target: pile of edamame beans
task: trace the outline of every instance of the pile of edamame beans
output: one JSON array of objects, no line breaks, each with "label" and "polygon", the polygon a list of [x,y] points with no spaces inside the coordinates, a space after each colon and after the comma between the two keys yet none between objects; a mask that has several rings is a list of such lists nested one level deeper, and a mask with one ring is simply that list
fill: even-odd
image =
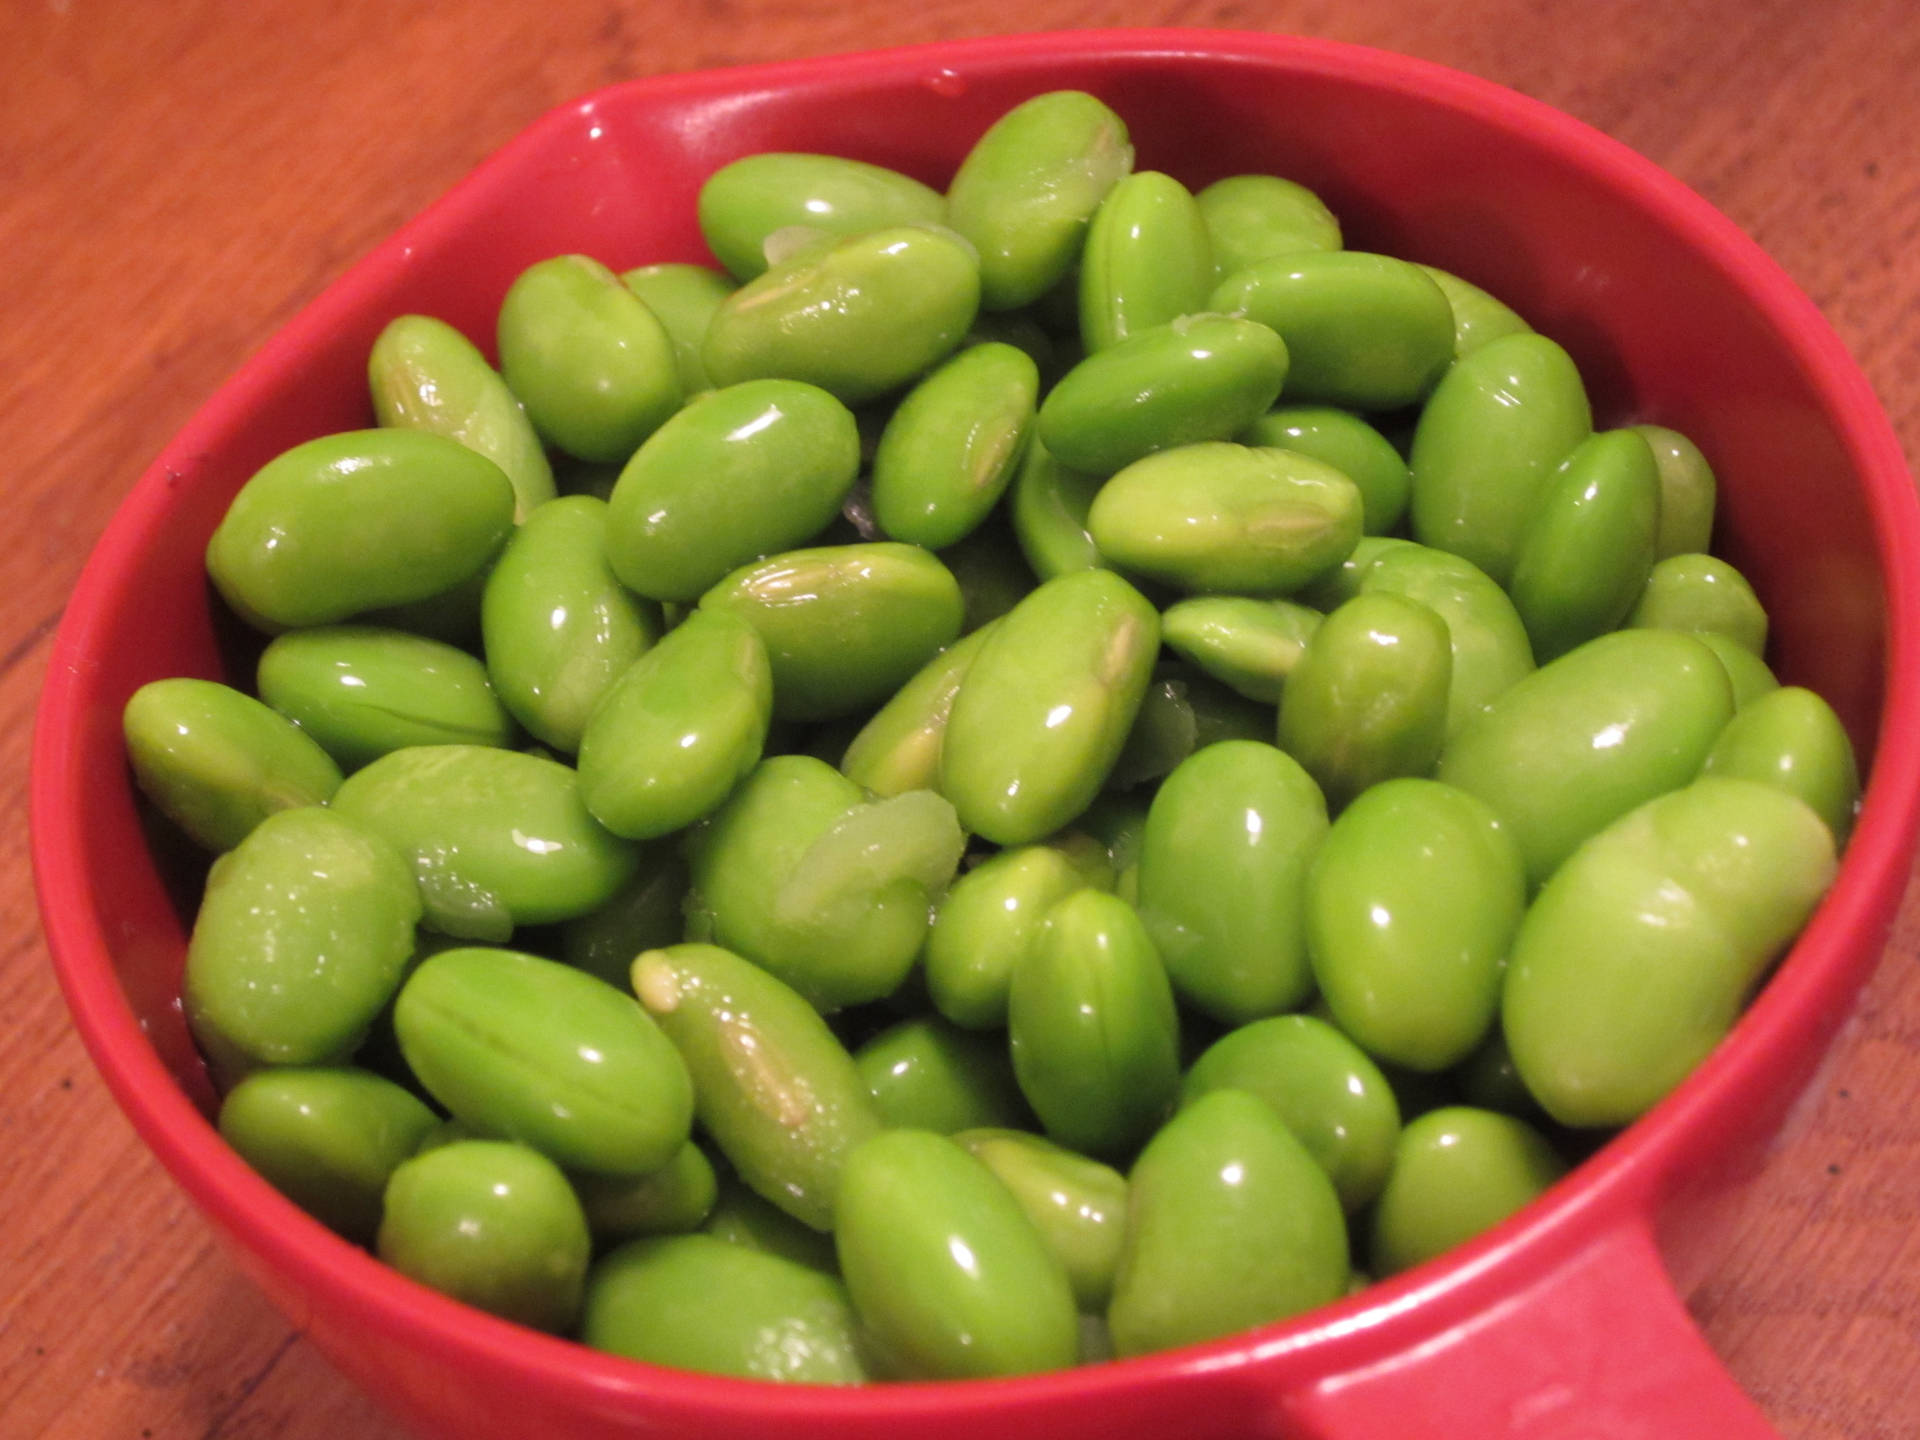
[{"label": "pile of edamame beans", "polygon": [[1823,700],[1768,673],[1765,612],[1738,570],[1709,554],[1715,477],[1686,437],[1651,424],[1598,431],[1568,354],[1498,300],[1449,273],[1343,247],[1339,222],[1313,193],[1276,175],[1235,175],[1200,190],[1134,166],[1125,121],[1092,95],[1055,91],[1014,108],[978,138],[946,190],[836,156],[762,153],[722,167],[700,192],[699,222],[722,269],[550,257],[519,275],[498,311],[498,367],[435,317],[395,317],[370,354],[373,427],[298,444],[245,483],[207,548],[219,595],[263,636],[255,693],[183,677],[142,688],[124,718],[140,789],[214,859],[186,960],[184,1010],[223,1094],[221,1133],[294,1202],[411,1277],[499,1315],[663,1365],[803,1383],[1019,1374],[1205,1340],[1310,1310],[1480,1233],[1550,1186],[1583,1144],[1646,1111],[1713,1047],[1829,885],[1860,789],[1845,731]]}]

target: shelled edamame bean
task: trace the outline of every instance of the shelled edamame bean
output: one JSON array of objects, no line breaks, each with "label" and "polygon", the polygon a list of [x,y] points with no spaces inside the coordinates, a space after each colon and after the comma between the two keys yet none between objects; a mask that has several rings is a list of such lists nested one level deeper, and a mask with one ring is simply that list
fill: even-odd
[{"label": "shelled edamame bean", "polygon": [[213,861],[183,980],[186,1013],[225,1097],[221,1132],[298,1205],[414,1278],[472,1304],[648,1362],[800,1384],[1010,1374],[1209,1339],[1338,1300],[1356,1269],[1388,1276],[1501,1221],[1563,1173],[1562,1139],[1633,1120],[1711,1050],[1825,891],[1859,799],[1856,758],[1833,710],[1767,671],[1762,601],[1710,543],[1716,482],[1706,457],[1675,429],[1594,413],[1570,355],[1468,279],[1345,245],[1338,217],[1286,176],[1234,175],[1192,194],[1177,175],[1135,171],[1127,121],[1094,95],[1059,91],[1021,104],[983,132],[946,189],[845,156],[747,155],[713,174],[697,219],[726,273],[665,256],[539,256],[500,299],[496,354],[430,316],[396,316],[372,352],[369,429],[308,440],[245,483],[207,549],[215,589],[266,640],[256,698],[199,678],[156,681],[130,700],[124,723],[136,783]]}]

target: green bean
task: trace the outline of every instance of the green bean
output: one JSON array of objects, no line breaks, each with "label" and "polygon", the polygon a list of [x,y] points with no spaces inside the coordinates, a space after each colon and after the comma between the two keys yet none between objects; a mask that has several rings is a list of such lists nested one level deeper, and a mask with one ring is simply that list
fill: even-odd
[{"label": "green bean", "polygon": [[1052,1140],[1099,1158],[1122,1156],[1137,1147],[1171,1108],[1178,1085],[1179,1022],[1166,971],[1143,925],[1127,902],[1097,889],[1080,889],[1053,905],[1026,955],[1013,969],[1008,1002],[1008,1024],[1014,1069],[1021,1090]]},{"label": "green bean", "polygon": [[1089,220],[1111,187],[1131,170],[1133,154],[1125,122],[1102,102],[1082,91],[1055,91],[1035,97],[1002,114],[964,157],[947,191],[949,221],[980,255],[982,303],[989,310],[1012,309],[1035,301],[1064,278],[1078,259]]},{"label": "green bean", "polygon": [[1273,256],[1312,250],[1342,249],[1341,227],[1336,216],[1315,193],[1299,183],[1274,175],[1244,174],[1222,178],[1203,188],[1196,197],[1211,243],[1217,277],[1223,279]]},{"label": "green bean", "polygon": [[968,830],[1003,845],[1029,844],[1064,826],[1087,807],[1119,756],[1149,682],[1159,637],[1158,615],[1139,592],[1112,572],[1098,569],[1070,573],[1043,584],[1004,617],[975,657],[953,702],[941,757],[940,786]]},{"label": "green bean", "polygon": [[516,497],[515,520],[522,521],[556,494],[551,465],[523,405],[472,342],[447,323],[425,315],[403,315],[390,322],[373,344],[368,364],[372,400],[379,425],[428,430],[457,441],[496,462],[512,484]]},{"label": "green bean", "polygon": [[1306,934],[1314,978],[1341,1028],[1379,1059],[1422,1071],[1438,1071],[1462,1060],[1480,1043],[1496,1017],[1503,964],[1525,904],[1525,874],[1518,845],[1486,804],[1464,791],[1424,778],[1399,778],[1370,787],[1336,820],[1319,850],[1305,894]]},{"label": "green bean", "polygon": [[408,863],[392,845],[340,813],[302,806],[270,815],[213,865],[189,942],[183,984],[184,1011],[197,1039],[251,1062],[273,1065],[334,1064],[354,1049],[398,987],[413,945],[421,904]]},{"label": "green bean", "polygon": [[1268,742],[1232,739],[1197,752],[1166,779],[1151,803],[1139,854],[1138,909],[1179,997],[1222,1023],[1237,1024],[1297,1007],[1312,991],[1304,925],[1306,872],[1328,829],[1326,804],[1318,786],[1295,760]]},{"label": "green bean", "polygon": [[1183,1108],[1220,1089],[1244,1090],[1267,1102],[1326,1171],[1348,1213],[1356,1212],[1375,1198],[1386,1181],[1400,1128],[1399,1105],[1384,1073],[1367,1052],[1332,1025],[1308,1014],[1270,1016],[1235,1028],[1210,1045],[1190,1067],[1182,1084],[1181,1101]]},{"label": "green bean", "polygon": [[1423,399],[1453,359],[1454,316],[1443,291],[1415,265],[1387,256],[1346,250],[1285,252],[1223,278],[1207,305],[1211,311],[1243,315],[1278,332],[1290,358],[1286,389],[1292,401],[1329,404],[1364,410],[1391,410]]},{"label": "green bean", "polygon": [[568,965],[515,951],[469,947],[442,951],[421,962],[400,992],[393,1019],[402,1051],[414,1074],[437,1101],[479,1133],[519,1140],[571,1169],[626,1176],[648,1173],[668,1164],[688,1138],[693,1099],[685,1065],[632,996]]},{"label": "green bean", "polygon": [[525,1146],[489,1140],[462,1140],[431,1149],[398,1166],[388,1183],[376,1245],[380,1258],[403,1274],[476,1307],[538,1329],[560,1332],[571,1328],[579,1308],[591,1244],[586,1218],[564,1174],[548,1159]]},{"label": "green bean", "polygon": [[606,831],[584,807],[573,768],[547,758],[470,744],[419,745],[391,752],[352,775],[334,796],[333,809],[394,845],[414,865],[428,924],[448,934],[483,941],[505,941],[517,925],[559,922],[590,913],[617,894],[638,868],[636,847]]},{"label": "green bean", "polygon": [[736,568],[765,554],[807,542],[833,518],[857,476],[860,445],[853,417],[844,405],[820,388],[793,380],[767,379],[726,386],[695,398],[661,427],[626,463],[608,501],[606,556],[617,578],[635,593],[664,601],[691,602]]},{"label": "green bean", "polygon": [[849,1155],[835,1228],[836,1249],[853,1304],[888,1373],[905,1378],[955,1378],[1020,1374],[1067,1367],[1077,1359],[1078,1323],[1068,1276],[1014,1196],[985,1166],[953,1140],[922,1130],[898,1129],[880,1133]]},{"label": "green bean", "polygon": [[217,1120],[221,1136],[277,1189],[337,1232],[361,1244],[372,1243],[379,1225],[384,1191],[393,1171],[411,1155],[437,1118],[424,1102],[403,1087],[370,1072],[349,1068],[275,1068],[254,1072],[225,1094]]},{"label": "green bean", "polygon": [[952,1137],[989,1168],[1011,1192],[1064,1268],[1082,1313],[1103,1313],[1110,1297],[1122,1241],[1127,1201],[1127,1182],[1117,1170],[1025,1131],[1000,1128],[979,1128],[964,1131]]},{"label": "green bean", "polygon": [[702,185],[697,206],[700,229],[710,248],[736,280],[749,281],[769,268],[764,246],[769,238],[787,227],[802,226],[830,235],[850,236],[881,228],[912,223],[940,223],[946,208],[941,194],[910,177],[883,167],[830,155],[788,152],[766,152],[742,157],[719,168]]},{"label": "green bean", "polygon": [[234,848],[263,819],[282,810],[326,803],[342,781],[336,762],[297,726],[255,698],[218,682],[182,677],[149,682],[134,693],[123,712],[123,734],[138,788],[201,847],[217,854]]},{"label": "green bean", "polygon": [[854,1313],[840,1281],[778,1256],[735,1246],[706,1235],[677,1235],[633,1240],[599,1259],[587,1278],[581,1326],[581,1341],[594,1348],[633,1359],[687,1370],[776,1382],[839,1385],[856,1384],[867,1380]]},{"label": "green bean", "polygon": [[413,746],[456,744],[502,747],[514,741],[518,727],[494,691],[485,664],[463,650],[443,642],[375,625],[318,626],[278,636],[261,654],[256,673],[260,698],[301,727],[347,770],[357,769],[392,751]]},{"label": "green bean", "polygon": [[1567,1168],[1545,1139],[1522,1119],[1468,1107],[1446,1107],[1411,1120],[1401,1134],[1392,1172],[1373,1214],[1369,1251],[1373,1272],[1383,1278],[1425,1261],[1497,1224],[1545,1191]]},{"label": "green bean", "polygon": [[1194,196],[1177,179],[1157,171],[1138,171],[1123,177],[1109,190],[1091,219],[1080,257],[1079,288],[1080,334],[1086,353],[1092,354],[1132,334],[1202,310],[1214,283],[1215,267],[1207,224]]},{"label": "green bean", "polygon": [[1129,1173],[1129,1219],[1107,1316],[1115,1348],[1121,1357],[1205,1340],[1290,1316],[1340,1297],[1348,1281],[1347,1229],[1333,1182],[1267,1103],[1238,1090],[1224,1090],[1205,1096],[1176,1115],[1150,1141]]},{"label": "green bean", "polygon": [[811,246],[773,266],[729,296],[712,316],[702,348],[702,362],[715,385],[726,386],[757,378],[782,377],[816,384],[850,405],[877,398],[906,384],[951,354],[966,335],[981,301],[981,275],[974,253],[964,240],[947,230],[921,226],[895,226]]},{"label": "green bean", "polygon": [[520,525],[488,576],[481,603],[481,624],[488,677],[500,701],[536,740],[568,754],[577,751],[591,711],[622,673],[660,638],[665,626],[658,605],[626,590],[606,559],[609,507],[601,500],[582,495],[563,497],[541,507]]},{"label": "green bean", "polygon": [[289,627],[335,623],[360,613],[434,597],[480,574],[512,532],[515,490],[496,464],[455,441],[426,431],[390,429],[341,433],[309,441],[282,453],[255,472],[232,502],[208,543],[208,573],[225,601],[249,624],[274,632]]},{"label": "green bean", "polygon": [[1531,906],[1515,939],[1503,987],[1502,1022],[1520,1074],[1547,1112],[1566,1125],[1624,1125],[1665,1096],[1728,1031],[1755,982],[1807,918],[1832,878],[1836,864],[1833,833],[1804,801],[1773,784],[1710,775],[1638,806],[1598,833],[1554,873]]},{"label": "green bean", "polygon": [[774,680],[763,640],[748,621],[728,610],[698,610],[622,673],[605,693],[580,737],[578,770],[581,799],[590,813],[612,833],[635,840],[672,834],[712,813],[761,758],[772,716]]},{"label": "green bean", "polygon": [[601,263],[584,255],[565,255],[538,262],[518,275],[502,302],[496,331],[502,371],[509,389],[523,402],[535,428],[546,442],[584,461],[622,463],[681,405],[683,393],[671,338],[646,304]]},{"label": "green bean", "polygon": [[633,962],[633,991],[680,1053],[693,1080],[698,1121],[740,1176],[765,1200],[817,1231],[831,1229],[847,1153],[882,1126],[850,1055],[807,1001],[772,976],[718,946],[683,944],[643,953]]}]

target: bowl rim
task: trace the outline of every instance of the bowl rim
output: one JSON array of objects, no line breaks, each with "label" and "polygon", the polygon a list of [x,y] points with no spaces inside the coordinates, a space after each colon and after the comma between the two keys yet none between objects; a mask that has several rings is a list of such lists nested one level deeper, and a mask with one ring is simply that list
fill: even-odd
[{"label": "bowl rim", "polygon": [[[1743,231],[1684,183],[1586,123],[1499,84],[1424,60],[1343,42],[1227,29],[1127,28],[992,36],[645,77],[607,87],[549,110],[354,265],[266,341],[181,429],[130,490],[87,562],[57,633],[34,732],[30,832],[41,920],[74,1023],[114,1097],[149,1146],[229,1238],[239,1236],[261,1264],[346,1289],[388,1329],[431,1331],[435,1340],[559,1390],[661,1400],[738,1419],[909,1417],[970,1404],[986,1409],[1259,1364],[1312,1351],[1331,1370],[1458,1321],[1490,1304],[1515,1275],[1561,1264],[1622,1215],[1642,1225],[1684,1169],[1686,1153],[1788,1070],[1782,1054],[1828,1042],[1882,948],[1878,937],[1859,960],[1842,959],[1863,933],[1882,938],[1904,885],[1920,815],[1920,743],[1889,743],[1920,732],[1920,583],[1905,558],[1920,551],[1920,510],[1898,441],[1869,384],[1813,301]],[[80,754],[75,721],[115,577],[170,503],[168,477],[253,404],[268,375],[355,304],[376,273],[421,239],[448,228],[520,156],[591,123],[600,111],[635,94],[667,99],[814,86],[850,71],[926,79],[968,66],[1044,65],[1065,50],[1079,58],[1281,67],[1420,95],[1575,161],[1711,259],[1790,349],[1837,428],[1864,488],[1888,600],[1880,742],[1844,868],[1786,961],[1718,1050],[1654,1110],[1612,1139],[1531,1206],[1469,1244],[1330,1307],[1201,1345],[1047,1375],[963,1384],[926,1381],[830,1392],[681,1372],[607,1356],[488,1317],[406,1280],[303,1215],[240,1161],[175,1081],[142,1031],[106,958],[110,943],[88,907],[79,864],[86,818],[72,802]]]}]

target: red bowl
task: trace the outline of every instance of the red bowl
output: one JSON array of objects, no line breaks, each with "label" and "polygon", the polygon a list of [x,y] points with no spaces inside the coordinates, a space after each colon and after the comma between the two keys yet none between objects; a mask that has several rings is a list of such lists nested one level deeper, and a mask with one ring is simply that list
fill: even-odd
[{"label": "red bowl", "polygon": [[[1904,557],[1920,554],[1920,511],[1896,441],[1867,384],[1813,305],[1737,228],[1673,178],[1599,133],[1508,90],[1424,63],[1339,44],[1217,31],[1139,31],[1000,38],[634,82],[550,113],[311,304],[208,403],[142,478],[102,539],[64,616],[37,721],[32,846],[45,931],[76,1025],[122,1108],[262,1286],[330,1359],[423,1435],[594,1440],[616,1437],[1100,1437],[1757,1436],[1772,1433],[1706,1349],[1677,1296],[1714,1260],[1715,1211],[1752,1173],[1881,952],[1908,873],[1920,800],[1920,597]],[[1493,290],[1575,354],[1604,424],[1646,419],[1683,429],[1712,457],[1723,483],[1717,547],[1752,579],[1773,615],[1772,664],[1834,703],[1869,767],[1864,805],[1837,884],[1734,1034],[1679,1090],[1507,1224],[1449,1255],[1321,1312],[1207,1345],[1039,1378],[826,1391],[725,1380],[628,1363],[500,1322],[410,1283],[306,1218],[227,1150],[209,1121],[213,1100],[177,1004],[193,862],[143,827],[121,750],[119,713],[134,688],[155,677],[228,673],[200,557],[225,504],[254,467],[297,440],[368,423],[363,358],[392,315],[429,311],[484,340],[511,277],[536,258],[581,250],[616,266],[707,258],[694,221],[697,186],[721,162],[766,149],[833,151],[893,166],[939,186],[988,122],[1026,96],[1065,86],[1098,93],[1133,127],[1140,167],[1166,169],[1194,186],[1240,171],[1278,171],[1315,188],[1342,218],[1351,244],[1440,265]]]}]

